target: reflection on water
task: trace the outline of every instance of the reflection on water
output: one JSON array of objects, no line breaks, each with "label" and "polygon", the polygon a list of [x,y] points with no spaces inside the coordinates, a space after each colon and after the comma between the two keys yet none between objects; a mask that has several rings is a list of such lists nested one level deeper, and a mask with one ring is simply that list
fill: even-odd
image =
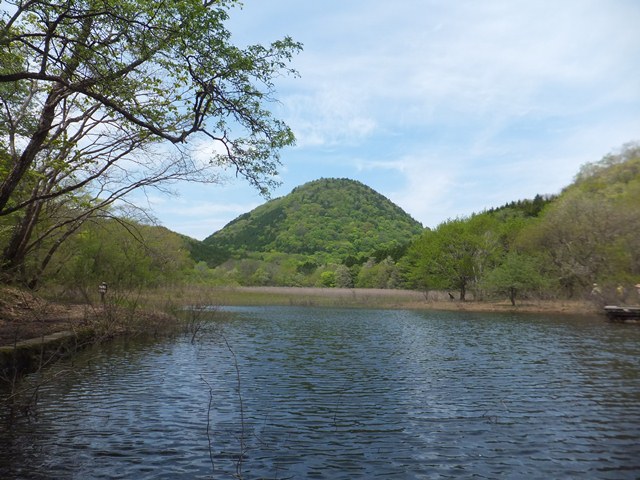
[{"label": "reflection on water", "polygon": [[119,341],[88,352],[55,369],[69,371],[55,382],[41,386],[37,408],[33,415],[4,418],[0,427],[0,477],[33,479],[68,478],[232,478],[361,479],[378,478],[638,478],[640,472],[640,327],[608,324],[593,318],[268,307],[235,309],[235,318],[214,321],[194,344],[189,337],[158,343]]}]

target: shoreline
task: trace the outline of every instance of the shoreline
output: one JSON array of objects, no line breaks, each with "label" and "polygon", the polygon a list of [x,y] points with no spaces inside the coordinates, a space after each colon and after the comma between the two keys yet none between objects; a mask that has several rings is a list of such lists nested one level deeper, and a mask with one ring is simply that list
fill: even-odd
[{"label": "shoreline", "polygon": [[[575,300],[523,300],[513,307],[507,299],[501,301],[449,300],[446,292],[431,292],[427,295],[423,292],[407,290],[369,289],[348,289],[304,287],[201,287],[188,286],[184,289],[170,292],[164,290],[148,292],[144,295],[148,303],[157,305],[173,294],[173,303],[182,305],[235,306],[287,306],[364,308],[459,311],[465,312],[508,313],[533,313],[557,315],[600,315],[602,310],[591,302]],[[84,331],[95,318],[101,316],[101,308],[90,304],[68,305],[47,301],[16,289],[5,289],[0,307],[0,347],[11,347],[20,342],[37,339],[65,331]],[[144,317],[149,311],[143,306],[138,313]]]},{"label": "shoreline", "polygon": [[598,315],[602,313],[598,306],[590,302],[582,300],[522,300],[513,307],[508,299],[494,301],[450,300],[447,292],[432,291],[428,293],[413,290],[320,288],[314,287],[222,287],[210,288],[200,291],[196,288],[184,294],[194,300],[190,303],[201,305],[207,303],[228,306],[267,306],[271,305],[290,306],[342,307],[365,308],[390,308],[420,310],[436,310],[495,313],[542,313],[564,315]]},{"label": "shoreline", "polygon": [[164,305],[164,310],[183,308],[187,306],[285,306],[327,308],[402,309],[408,310],[475,312],[493,313],[604,316],[604,312],[593,303],[573,300],[525,300],[513,307],[508,300],[498,301],[451,300],[446,292],[424,292],[405,290],[316,288],[308,287],[188,287],[171,291],[159,290],[144,292],[144,301],[134,312],[108,305],[83,304],[69,305],[44,300],[29,293],[15,289],[0,288],[0,376],[6,380],[41,367],[45,357],[47,364],[58,358],[70,355],[90,345],[119,335],[152,333],[180,325],[178,318],[151,306]]}]

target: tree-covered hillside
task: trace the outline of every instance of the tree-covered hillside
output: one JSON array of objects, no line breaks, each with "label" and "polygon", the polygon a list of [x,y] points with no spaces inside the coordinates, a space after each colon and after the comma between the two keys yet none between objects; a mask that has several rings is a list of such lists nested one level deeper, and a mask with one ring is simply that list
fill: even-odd
[{"label": "tree-covered hillside", "polygon": [[424,229],[394,204],[365,185],[351,180],[325,179],[311,182],[242,216],[202,243],[156,226],[141,224],[134,219],[114,216],[86,222],[49,259],[47,250],[37,250],[25,267],[24,274],[35,274],[46,259],[49,275],[42,276],[44,286],[59,286],[88,298],[100,282],[105,281],[116,291],[178,284],[303,286],[375,288],[404,288],[447,291],[457,300],[510,299],[513,304],[529,298],[587,298],[602,302],[629,304],[640,301],[634,286],[640,282],[640,145],[629,144],[617,152],[582,168],[573,182],[557,195],[540,195],[528,200],[519,200],[467,217],[450,219],[432,229]]},{"label": "tree-covered hillside", "polygon": [[[320,179],[295,188],[289,195],[272,200],[237,218],[222,229],[204,240],[204,244],[217,251],[226,251],[233,256],[247,252],[278,252],[309,255],[324,252],[337,259],[344,259],[348,257],[366,257],[380,250],[389,249],[406,244],[422,231],[422,226],[394,203],[362,183],[347,179]],[[211,261],[206,257],[197,259]]]},{"label": "tree-covered hillside", "polygon": [[[517,297],[531,296],[557,298],[588,297],[601,302],[638,302],[634,285],[640,282],[640,153],[640,145],[632,143],[624,146],[618,153],[605,156],[601,161],[584,165],[573,182],[557,196],[538,196],[532,200],[519,201],[465,218],[450,220],[431,230],[426,230],[411,246],[401,262],[406,287],[427,289],[447,289],[458,292],[460,300],[470,291],[476,299],[488,296],[508,296],[514,305]],[[593,296],[594,283],[598,286]]]},{"label": "tree-covered hillside", "polygon": [[546,263],[552,270],[561,290],[570,295],[591,290],[593,283],[598,283],[601,289],[612,291],[619,285],[626,291],[633,291],[633,285],[640,282],[640,144],[630,143],[622,148],[620,152],[608,155],[598,162],[588,163],[582,167],[573,184],[566,188],[555,202],[546,209],[542,218],[523,232],[523,247],[543,252]]}]

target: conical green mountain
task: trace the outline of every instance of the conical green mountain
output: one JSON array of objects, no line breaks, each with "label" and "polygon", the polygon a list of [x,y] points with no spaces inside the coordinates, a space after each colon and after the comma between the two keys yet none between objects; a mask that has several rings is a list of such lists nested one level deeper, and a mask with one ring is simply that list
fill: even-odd
[{"label": "conical green mountain", "polygon": [[270,201],[237,218],[202,242],[217,251],[226,251],[231,254],[245,252],[279,252],[311,255],[322,251],[336,258],[365,255],[383,249],[406,244],[423,229],[421,224],[388,199],[362,183],[347,179],[320,179],[295,188],[290,194]]}]

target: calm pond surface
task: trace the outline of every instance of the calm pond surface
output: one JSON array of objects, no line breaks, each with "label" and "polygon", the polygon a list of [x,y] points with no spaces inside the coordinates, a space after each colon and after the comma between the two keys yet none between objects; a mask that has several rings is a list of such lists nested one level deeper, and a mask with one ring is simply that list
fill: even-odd
[{"label": "calm pond surface", "polygon": [[607,324],[602,318],[403,311],[262,307],[230,309],[234,315],[210,321],[192,344],[190,335],[162,341],[119,341],[83,352],[70,362],[60,363],[47,373],[56,379],[39,387],[37,406],[27,415],[0,413],[0,478],[51,479],[131,478],[298,479],[564,478],[633,479],[640,477],[640,326]]}]

